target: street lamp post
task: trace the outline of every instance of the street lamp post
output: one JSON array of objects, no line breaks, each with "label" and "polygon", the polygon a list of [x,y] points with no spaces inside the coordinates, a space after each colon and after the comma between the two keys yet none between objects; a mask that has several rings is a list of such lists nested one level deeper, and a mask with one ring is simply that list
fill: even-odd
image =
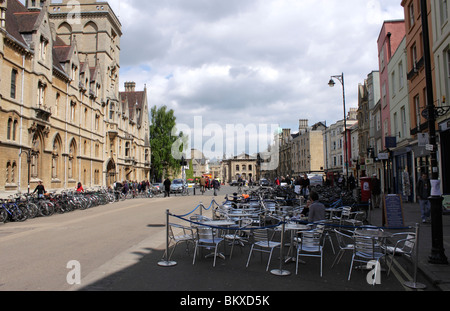
[{"label": "street lamp post", "polygon": [[331,76],[331,78],[328,84],[330,87],[334,87],[336,83],[335,84],[334,79],[336,79],[342,84],[343,96],[344,121],[344,138],[345,144],[344,153],[346,172],[346,185],[348,186],[349,173],[348,154],[348,148],[347,127],[347,120],[346,109],[345,88],[344,73],[340,75]]},{"label": "street lamp post", "polygon": [[431,62],[428,20],[428,15],[427,0],[421,0],[422,26],[424,59],[425,73],[427,89],[427,100],[428,104],[426,109],[428,116],[428,127],[430,140],[429,144],[433,147],[430,154],[432,173],[431,181],[432,183],[432,190],[431,197],[429,198],[431,205],[432,245],[431,254],[429,257],[429,262],[435,264],[448,264],[448,263],[443,244],[443,231],[442,206],[443,198],[440,191],[439,174],[437,155],[436,122],[436,109],[434,103]]}]

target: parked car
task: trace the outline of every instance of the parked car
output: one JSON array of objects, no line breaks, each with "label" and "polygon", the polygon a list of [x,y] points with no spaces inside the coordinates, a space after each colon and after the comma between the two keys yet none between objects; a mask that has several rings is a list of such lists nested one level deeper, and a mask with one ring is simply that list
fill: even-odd
[{"label": "parked car", "polygon": [[184,180],[180,179],[176,179],[172,181],[171,186],[171,192],[177,193],[178,192],[182,192],[182,188],[183,186],[187,187],[187,183]]},{"label": "parked car", "polygon": [[310,186],[313,186],[322,185],[323,181],[322,176],[317,174],[308,174],[308,178],[310,181]]},{"label": "parked car", "polygon": [[262,179],[259,181],[259,185],[262,186],[270,186],[270,182],[266,179]]},{"label": "parked car", "polygon": [[152,189],[154,193],[160,193],[164,191],[164,187],[162,183],[153,183],[151,189]]},{"label": "parked car", "polygon": [[237,180],[231,180],[233,181],[228,184],[231,186],[238,186],[239,184]]}]

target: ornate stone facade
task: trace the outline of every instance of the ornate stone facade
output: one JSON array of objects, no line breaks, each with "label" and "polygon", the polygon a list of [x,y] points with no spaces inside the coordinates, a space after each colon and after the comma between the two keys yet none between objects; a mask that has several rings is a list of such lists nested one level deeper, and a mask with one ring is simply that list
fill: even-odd
[{"label": "ornate stone facade", "polygon": [[17,0],[2,0],[0,4],[2,18],[0,22],[0,136],[0,193],[7,194],[27,190],[28,186],[33,190],[38,181],[42,181],[48,190],[74,188],[79,181],[86,187],[95,186],[108,186],[116,180],[139,180],[148,179],[150,159],[148,107],[146,89],[142,92],[136,92],[134,83],[126,83],[126,92],[119,92],[119,61],[121,24],[107,3],[97,3],[92,0],[80,0],[79,14],[75,15],[76,21],[71,20],[71,7],[66,0],[61,3],[49,5],[45,0],[26,1],[25,6]]}]

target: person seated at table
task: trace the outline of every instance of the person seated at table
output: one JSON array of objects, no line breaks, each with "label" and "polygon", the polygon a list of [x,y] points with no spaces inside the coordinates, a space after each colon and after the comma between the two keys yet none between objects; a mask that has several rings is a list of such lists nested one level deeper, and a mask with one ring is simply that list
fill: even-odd
[{"label": "person seated at table", "polygon": [[308,199],[305,206],[304,207],[300,215],[302,217],[308,217],[309,213],[309,209],[312,202],[312,201]]},{"label": "person seated at table", "polygon": [[308,221],[311,223],[315,223],[326,219],[325,211],[325,207],[324,204],[320,203],[319,200],[319,196],[317,192],[311,192],[310,195],[310,201],[308,217]]}]

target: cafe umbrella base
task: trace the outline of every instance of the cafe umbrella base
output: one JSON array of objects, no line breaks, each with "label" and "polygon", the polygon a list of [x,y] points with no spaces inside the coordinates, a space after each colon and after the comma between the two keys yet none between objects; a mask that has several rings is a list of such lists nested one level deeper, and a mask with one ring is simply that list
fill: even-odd
[{"label": "cafe umbrella base", "polygon": [[276,269],[272,270],[271,269],[271,274],[279,276],[290,276],[291,274],[291,272],[286,270]]},{"label": "cafe umbrella base", "polygon": [[413,282],[405,282],[404,285],[412,289],[426,289],[427,287],[427,286],[421,283]]},{"label": "cafe umbrella base", "polygon": [[159,263],[158,261],[158,266],[167,267],[172,267],[178,264],[176,263],[178,262],[172,261],[160,261]]}]

